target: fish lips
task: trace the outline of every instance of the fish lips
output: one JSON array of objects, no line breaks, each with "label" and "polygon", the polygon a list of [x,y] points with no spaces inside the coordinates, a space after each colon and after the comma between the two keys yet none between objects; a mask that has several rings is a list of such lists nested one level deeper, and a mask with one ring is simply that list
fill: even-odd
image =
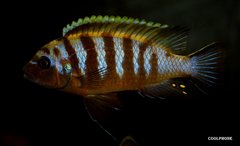
[{"label": "fish lips", "polygon": [[23,67],[24,77],[24,78],[28,80],[33,81],[35,80],[35,77],[31,70],[30,71],[29,66],[31,65],[27,64]]},{"label": "fish lips", "polygon": [[71,72],[67,74],[64,75],[66,75],[65,78],[67,78],[64,84],[60,85],[53,86],[48,84],[45,84],[38,79],[38,76],[40,72],[35,70],[37,69],[36,68],[34,69],[35,66],[34,65],[29,63],[30,64],[26,64],[23,68],[24,75],[23,75],[25,79],[29,80],[31,82],[38,84],[47,88],[59,89],[63,89],[67,87],[70,83],[72,78],[71,76]]}]

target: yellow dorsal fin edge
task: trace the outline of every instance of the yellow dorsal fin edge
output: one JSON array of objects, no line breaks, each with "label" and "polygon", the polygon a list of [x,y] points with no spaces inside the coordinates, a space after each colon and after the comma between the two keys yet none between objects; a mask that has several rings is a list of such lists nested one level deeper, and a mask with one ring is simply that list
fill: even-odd
[{"label": "yellow dorsal fin edge", "polygon": [[85,24],[94,23],[105,23],[110,22],[119,23],[136,24],[144,25],[152,27],[157,27],[164,28],[168,27],[167,25],[163,25],[159,23],[147,22],[143,19],[142,20],[136,19],[129,17],[123,16],[125,17],[115,16],[100,16],[102,15],[97,16],[93,15],[94,16],[77,19],[79,20],[77,22],[73,21],[72,24],[68,24],[67,26],[63,28],[63,36],[70,31],[75,28]]}]

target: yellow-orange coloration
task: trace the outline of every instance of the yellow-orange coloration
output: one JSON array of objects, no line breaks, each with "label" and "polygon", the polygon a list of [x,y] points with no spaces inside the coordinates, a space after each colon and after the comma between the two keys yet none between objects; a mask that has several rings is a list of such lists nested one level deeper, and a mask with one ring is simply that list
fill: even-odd
[{"label": "yellow-orange coloration", "polygon": [[183,94],[187,95],[187,92],[186,91],[182,91]]},{"label": "yellow-orange coloration", "polygon": [[186,88],[186,86],[182,84],[179,86],[182,88]]},{"label": "yellow-orange coloration", "polygon": [[[83,96],[104,94],[112,92],[117,92],[127,90],[138,90],[162,84],[166,81],[179,78],[193,77],[203,81],[210,82],[214,79],[213,75],[220,56],[219,50],[217,50],[215,44],[211,44],[202,49],[187,55],[183,55],[186,48],[186,42],[188,34],[188,29],[184,27],[169,27],[165,25],[151,23],[145,23],[147,21],[124,17],[93,16],[84,18],[63,29],[63,37],[52,41],[39,50],[37,53],[25,68],[25,76],[37,83],[48,87],[57,88]],[[51,65],[49,68],[40,68],[38,61],[44,56]],[[186,88],[186,85],[175,82],[169,85],[177,90]],[[201,51],[213,48],[213,50]],[[182,94],[187,94],[185,90]]]},{"label": "yellow-orange coloration", "polygon": [[[78,22],[74,22],[63,29],[63,36],[50,42],[41,48],[28,63],[24,66],[24,77],[36,83],[49,88],[54,88],[83,96],[86,109],[94,121],[103,121],[106,115],[113,112],[106,112],[110,109],[119,109],[122,105],[116,93],[128,90],[135,90],[143,96],[151,98],[159,98],[170,95],[179,96],[186,96],[191,95],[191,88],[196,87],[185,81],[194,78],[199,81],[212,85],[216,80],[217,69],[220,64],[222,57],[221,51],[215,43],[213,43],[195,52],[189,54],[186,47],[189,28],[181,27],[169,27],[166,25],[156,24],[142,20],[124,17],[104,16],[94,16],[79,19]],[[131,140],[128,136],[124,142]],[[103,125],[97,124],[103,129]],[[111,136],[111,134],[106,130],[105,131]],[[186,85],[188,86],[186,91]]]}]

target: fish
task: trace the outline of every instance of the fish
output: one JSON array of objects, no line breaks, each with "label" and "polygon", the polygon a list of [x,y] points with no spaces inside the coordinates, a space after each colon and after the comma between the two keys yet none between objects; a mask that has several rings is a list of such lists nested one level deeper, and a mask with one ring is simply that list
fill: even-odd
[{"label": "fish", "polygon": [[122,108],[122,102],[119,98],[118,93],[124,91],[136,91],[140,95],[147,98],[158,99],[164,99],[169,96],[187,96],[194,95],[195,90],[205,92],[201,86],[214,86],[217,82],[219,73],[219,69],[223,66],[223,50],[218,43],[214,42],[197,50],[187,48],[187,41],[190,30],[186,27],[178,26],[169,26],[165,24],[155,23],[128,17],[112,16],[92,16],[86,17],[70,24],[63,28],[63,36],[52,41],[40,48],[30,61],[23,68],[25,78],[35,83],[45,87],[64,91],[79,95],[84,99],[87,111],[92,119],[97,122],[105,119],[109,110],[118,110]]}]

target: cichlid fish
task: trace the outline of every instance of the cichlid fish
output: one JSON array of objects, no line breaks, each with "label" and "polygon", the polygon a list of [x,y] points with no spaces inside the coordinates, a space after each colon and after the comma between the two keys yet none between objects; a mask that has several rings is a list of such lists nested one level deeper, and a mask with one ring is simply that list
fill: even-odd
[{"label": "cichlid fish", "polygon": [[[115,93],[128,90],[137,90],[143,97],[160,98],[170,93],[174,93],[181,96],[192,94],[192,87],[198,87],[196,80],[207,85],[213,85],[217,79],[218,67],[221,66],[222,58],[222,51],[215,42],[194,52],[189,51],[186,47],[189,29],[182,27],[172,27],[164,25],[131,18],[124,17],[92,16],[74,22],[63,29],[63,36],[50,42],[41,48],[24,68],[24,74],[26,78],[45,87],[54,88],[80,95],[84,97],[89,113],[93,119],[103,118],[95,106],[102,105],[110,105],[113,107],[119,107],[120,103]],[[189,80],[193,83],[186,82],[184,82]]]}]

